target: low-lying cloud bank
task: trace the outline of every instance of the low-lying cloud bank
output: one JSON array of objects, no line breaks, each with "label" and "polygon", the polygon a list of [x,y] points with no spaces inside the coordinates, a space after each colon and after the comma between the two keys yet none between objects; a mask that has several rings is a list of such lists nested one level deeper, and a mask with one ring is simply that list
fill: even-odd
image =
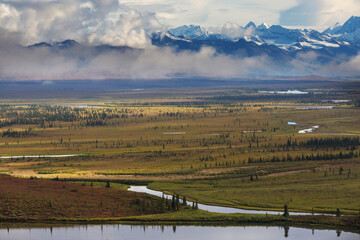
[{"label": "low-lying cloud bank", "polygon": [[199,52],[186,52],[176,53],[170,48],[157,48],[118,50],[113,50],[97,51],[90,47],[84,47],[80,46],[58,51],[46,47],[38,48],[26,48],[9,44],[5,47],[0,47],[0,79],[25,79],[44,80],[67,79],[96,79],[119,78],[124,77],[129,78],[161,78],[181,75],[186,76],[227,77],[244,76],[249,74],[262,68],[264,73],[273,71],[266,65],[267,61],[266,57],[236,59],[228,56],[220,55],[216,55],[214,50],[210,48],[204,48]]},{"label": "low-lying cloud bank", "polygon": [[170,48],[158,48],[154,47],[143,49],[108,49],[100,51],[93,47],[80,45],[67,49],[60,50],[46,47],[32,48],[27,48],[13,43],[0,40],[0,79],[35,80],[94,79],[129,78],[164,78],[178,76],[227,77],[245,77],[257,75],[280,76],[291,76],[318,75],[330,77],[349,77],[360,76],[360,55],[342,63],[316,64],[314,54],[308,53],[300,56],[289,62],[280,64],[267,56],[249,57],[237,57],[217,54],[213,48],[204,47],[198,52],[183,51],[177,52]]}]

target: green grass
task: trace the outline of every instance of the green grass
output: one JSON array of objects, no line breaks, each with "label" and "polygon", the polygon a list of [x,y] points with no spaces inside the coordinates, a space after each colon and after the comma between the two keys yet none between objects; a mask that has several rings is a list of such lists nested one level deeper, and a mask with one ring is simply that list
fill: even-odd
[{"label": "green grass", "polygon": [[[77,183],[86,186],[91,186],[96,187],[105,188],[107,184],[106,182],[88,181],[71,181],[71,180],[67,182]],[[123,190],[127,190],[129,187],[129,185],[118,183],[111,182],[110,184],[110,188]]]},{"label": "green grass", "polygon": [[360,207],[360,192],[355,189],[360,189],[360,183],[359,179],[360,173],[360,169],[356,168],[348,178],[346,174],[339,175],[330,173],[325,177],[323,171],[309,172],[305,172],[275,177],[261,177],[257,180],[251,181],[247,178],[243,179],[205,180],[191,181],[155,182],[148,186],[153,189],[175,193],[200,202],[212,205],[228,206],[240,208],[253,209],[267,209],[280,210],[286,203],[292,211],[335,213],[338,207],[345,214],[358,214]]}]

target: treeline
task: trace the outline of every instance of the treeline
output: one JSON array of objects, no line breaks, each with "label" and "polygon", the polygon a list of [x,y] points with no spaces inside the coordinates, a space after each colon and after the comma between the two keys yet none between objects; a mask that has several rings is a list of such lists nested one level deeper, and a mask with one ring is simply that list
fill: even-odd
[{"label": "treeline", "polygon": [[4,137],[13,137],[18,138],[25,137],[30,135],[34,135],[36,134],[32,133],[32,129],[30,128],[26,129],[28,130],[22,130],[20,131],[9,129],[3,132],[2,132],[1,136]]},{"label": "treeline", "polygon": [[358,137],[330,137],[326,138],[312,138],[308,140],[299,142],[297,142],[297,140],[292,141],[291,137],[288,139],[286,144],[280,145],[278,146],[287,147],[293,147],[291,148],[300,147],[309,147],[318,149],[321,148],[334,148],[332,149],[341,148],[351,148],[351,150],[355,150],[356,146],[360,146],[360,138]]},{"label": "treeline", "polygon": [[173,112],[157,113],[157,116],[151,116],[147,117],[143,112],[143,109],[123,108],[115,108],[117,107],[109,108],[106,107],[102,108],[90,108],[55,106],[36,106],[20,107],[12,106],[0,107],[0,120],[0,127],[4,127],[16,125],[38,125],[42,128],[49,127],[55,127],[55,123],[60,126],[60,122],[65,123],[71,123],[79,127],[86,126],[86,127],[97,126],[120,125],[120,120],[125,122],[126,119],[134,120],[139,119],[144,119],[141,121],[158,121],[158,117],[167,117],[173,119],[181,119],[185,116],[189,117],[193,117],[193,114],[185,113],[181,113],[177,111]]},{"label": "treeline", "polygon": [[359,152],[351,151],[344,153],[342,151],[338,153],[321,153],[306,155],[302,154],[302,156],[296,156],[294,157],[289,154],[285,157],[285,156],[281,158],[281,157],[278,156],[268,157],[267,158],[263,157],[256,158],[250,157],[248,158],[248,162],[249,164],[253,163],[274,162],[286,162],[307,161],[311,161],[332,160],[337,160],[354,158],[359,157]]},{"label": "treeline", "polygon": [[143,199],[143,200],[136,198],[130,202],[130,208],[137,207],[140,212],[140,214],[149,214],[160,213],[164,213],[169,210],[168,209],[167,206],[169,205],[169,201],[162,198],[158,198],[157,200]]},{"label": "treeline", "polygon": [[354,103],[354,106],[358,108],[360,108],[360,100],[356,100]]},{"label": "treeline", "polygon": [[358,137],[336,137],[332,138],[319,138],[321,139],[316,138],[312,138],[309,140],[300,143],[300,146],[315,147],[317,148],[324,147],[334,148],[339,147],[352,147],[359,146],[360,144],[360,138]]},{"label": "treeline", "polygon": [[[186,207],[188,203],[185,196],[181,200],[179,195],[178,194],[176,195],[172,195],[172,199],[170,200],[165,198],[164,195],[160,198],[159,199],[158,197],[156,201],[151,201],[141,200],[136,198],[131,202],[130,206],[136,205],[139,209],[141,214],[145,213],[149,214],[150,213],[155,213],[159,212],[162,213],[170,211],[177,211],[181,210],[185,205]],[[198,204],[197,202],[193,202],[192,207],[193,211],[198,209]]]},{"label": "treeline", "polygon": [[87,119],[86,124],[87,127],[92,126],[106,126],[107,124],[107,122],[102,120],[88,120]]},{"label": "treeline", "polygon": [[5,127],[16,125],[27,125],[34,124],[36,125],[40,123],[40,120],[38,119],[19,118],[18,118],[14,119],[8,120],[4,120],[0,121],[0,128]]}]

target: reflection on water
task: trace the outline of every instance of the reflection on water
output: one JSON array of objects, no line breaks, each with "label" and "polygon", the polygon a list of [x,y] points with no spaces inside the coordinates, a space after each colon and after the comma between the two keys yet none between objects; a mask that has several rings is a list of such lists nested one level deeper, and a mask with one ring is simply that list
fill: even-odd
[{"label": "reflection on water", "polygon": [[236,240],[240,239],[255,240],[279,240],[283,239],[296,240],[330,240],[334,239],[341,240],[351,240],[359,239],[359,234],[330,230],[319,230],[289,227],[241,226],[222,227],[206,226],[153,226],[131,225],[83,225],[81,226],[55,227],[41,228],[14,228],[0,229],[0,239],[5,240],[70,240],[98,240],[129,239],[133,240],[154,239],[159,240],[166,239],[193,240],[191,239],[202,240]]}]

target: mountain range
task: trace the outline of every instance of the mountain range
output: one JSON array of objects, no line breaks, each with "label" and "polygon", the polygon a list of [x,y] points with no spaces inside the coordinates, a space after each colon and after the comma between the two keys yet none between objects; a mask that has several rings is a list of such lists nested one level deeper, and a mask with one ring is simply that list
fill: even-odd
[{"label": "mountain range", "polygon": [[[285,62],[303,55],[307,53],[311,53],[315,56],[311,59],[317,63],[324,64],[331,62],[336,63],[340,63],[347,60],[357,55],[360,49],[360,17],[353,16],[342,25],[338,24],[329,28],[322,32],[316,30],[306,29],[291,29],[278,25],[274,25],[270,26],[265,23],[257,26],[252,21],[244,27],[235,24],[227,23],[217,32],[211,31],[203,27],[194,25],[177,27],[164,32],[151,33],[151,44],[159,48],[168,47],[173,48],[175,52],[188,51],[198,52],[205,47],[210,47],[214,49],[216,54],[221,54],[230,55],[237,58],[259,56],[265,55],[277,62]],[[55,51],[62,51],[67,49],[80,48],[94,54],[110,50],[123,51],[143,51],[125,46],[120,47],[107,45],[93,46],[88,46],[82,45],[73,40],[67,40],[62,42],[47,43],[43,42],[28,46],[28,48],[39,48],[44,47],[53,49]]]},{"label": "mountain range", "polygon": [[169,30],[168,33],[179,39],[186,40],[215,40],[236,41],[241,39],[261,45],[265,44],[270,45],[275,45],[283,50],[294,51],[304,48],[308,48],[319,49],[325,47],[338,47],[351,44],[360,45],[360,17],[353,16],[341,26],[338,22],[334,27],[329,28],[322,32],[309,29],[289,29],[279,25],[274,25],[270,26],[265,23],[257,26],[253,22],[249,22],[244,28],[236,24],[226,23],[218,33],[214,33],[201,26],[196,26],[192,25],[188,26],[183,26]]}]

